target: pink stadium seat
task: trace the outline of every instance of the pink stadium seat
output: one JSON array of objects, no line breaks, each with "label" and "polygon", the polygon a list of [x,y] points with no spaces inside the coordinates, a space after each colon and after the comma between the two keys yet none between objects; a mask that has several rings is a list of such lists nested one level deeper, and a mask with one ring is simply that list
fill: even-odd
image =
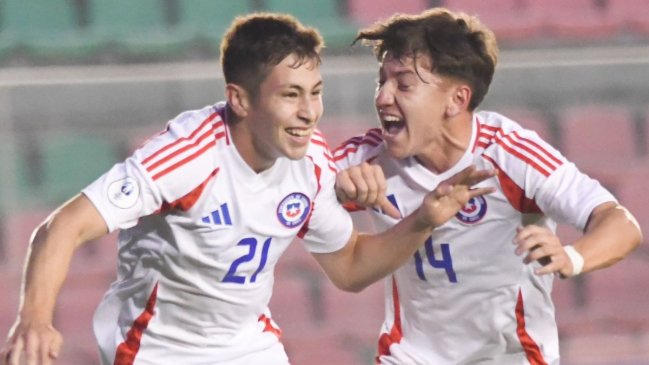
[{"label": "pink stadium seat", "polygon": [[357,344],[351,341],[343,336],[339,337],[319,332],[316,332],[309,336],[301,336],[290,339],[285,339],[283,342],[292,365],[333,364],[349,365],[364,364],[371,364],[371,358],[363,358],[363,354]]},{"label": "pink stadium seat", "polygon": [[351,18],[363,26],[367,25],[388,17],[397,12],[409,14],[419,13],[428,7],[428,0],[402,0],[398,1],[388,0],[348,0],[348,12]]},{"label": "pink stadium seat", "polygon": [[646,308],[647,294],[649,287],[646,278],[649,274],[649,266],[645,257],[633,254],[611,267],[585,274],[583,278],[585,280],[586,304],[580,308],[574,306],[557,309],[557,315],[560,331],[569,336],[582,336],[597,333],[638,333],[642,331],[649,331],[649,312]]},{"label": "pink stadium seat", "polygon": [[293,274],[276,275],[274,288],[270,303],[270,307],[272,316],[278,323],[283,330],[288,330],[288,332],[293,332],[297,330],[301,332],[303,328],[310,328],[315,321],[314,308],[318,305],[313,301],[318,298],[311,297],[310,284],[307,279]]},{"label": "pink stadium seat", "polygon": [[544,13],[544,21],[548,29],[550,36],[561,38],[578,39],[599,39],[616,36],[620,32],[622,25],[621,20],[610,16],[606,5],[597,5],[598,3],[592,0],[573,0],[569,1],[557,0],[549,0],[537,3]]},{"label": "pink stadium seat", "polygon": [[461,11],[476,16],[494,31],[499,41],[516,41],[532,39],[540,36],[543,30],[543,13],[535,6],[536,1],[526,0],[492,0],[488,1],[478,0],[446,0],[443,5],[454,11]]},{"label": "pink stadium seat", "polygon": [[[617,197],[621,204],[628,208],[638,221],[645,236],[645,244],[648,240],[649,230],[649,195],[647,192],[647,187],[649,180],[649,161],[645,160],[632,166],[632,170],[625,174],[623,181],[619,186],[616,192]],[[646,253],[648,248],[642,247]]]},{"label": "pink stadium seat", "polygon": [[556,147],[556,141],[550,124],[544,115],[537,111],[519,107],[517,108],[504,108],[498,111],[505,116],[515,121],[525,128],[533,130],[545,141]]},{"label": "pink stadium seat", "polygon": [[649,34],[649,3],[645,0],[608,0],[609,16],[614,19],[622,23],[622,24],[627,31],[643,36]]},{"label": "pink stadium seat", "polygon": [[561,139],[561,152],[570,160],[576,163],[579,168],[597,178],[601,179],[604,184],[617,185],[619,179],[628,169],[630,164],[637,160],[635,139],[636,139],[635,121],[631,112],[628,108],[617,106],[593,105],[588,105],[569,108],[563,111],[560,117],[559,124]]},{"label": "pink stadium seat", "polygon": [[382,280],[373,284],[358,293],[351,293],[343,291],[335,287],[328,279],[323,285],[323,297],[327,320],[328,324],[328,328],[338,334],[344,334],[347,336],[352,337],[372,348],[376,347],[379,331],[384,318],[384,300],[383,295],[384,285]]}]

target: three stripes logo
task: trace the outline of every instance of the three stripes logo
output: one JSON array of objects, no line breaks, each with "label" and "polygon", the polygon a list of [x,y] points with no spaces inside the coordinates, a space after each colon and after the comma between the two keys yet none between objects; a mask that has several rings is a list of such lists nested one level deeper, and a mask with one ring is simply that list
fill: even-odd
[{"label": "three stripes logo", "polygon": [[220,208],[213,211],[208,215],[202,218],[202,222],[206,223],[210,223],[216,225],[227,225],[231,226],[232,223],[228,208],[227,203],[223,203]]}]

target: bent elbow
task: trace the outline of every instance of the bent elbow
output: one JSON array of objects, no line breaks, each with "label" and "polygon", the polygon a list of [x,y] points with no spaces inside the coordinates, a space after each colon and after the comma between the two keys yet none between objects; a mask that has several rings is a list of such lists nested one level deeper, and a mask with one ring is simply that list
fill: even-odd
[{"label": "bent elbow", "polygon": [[358,293],[365,289],[368,285],[367,283],[358,281],[346,280],[335,280],[337,281],[333,281],[334,285],[339,289],[346,292],[357,293]]}]

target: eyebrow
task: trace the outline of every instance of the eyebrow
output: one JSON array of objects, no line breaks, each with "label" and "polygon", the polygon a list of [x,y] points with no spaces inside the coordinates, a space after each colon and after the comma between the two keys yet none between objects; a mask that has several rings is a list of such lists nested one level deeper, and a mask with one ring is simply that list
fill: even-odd
[{"label": "eyebrow", "polygon": [[[286,86],[290,89],[295,89],[299,91],[302,91],[306,89],[297,84],[287,84],[289,85],[284,85]],[[323,80],[319,80],[311,89],[314,89],[323,85]]]}]

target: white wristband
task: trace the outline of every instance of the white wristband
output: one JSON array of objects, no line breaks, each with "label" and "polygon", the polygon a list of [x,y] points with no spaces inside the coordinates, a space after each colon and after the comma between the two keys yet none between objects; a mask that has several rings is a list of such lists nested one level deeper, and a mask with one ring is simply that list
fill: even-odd
[{"label": "white wristband", "polygon": [[584,259],[582,255],[571,245],[564,246],[564,250],[567,255],[572,263],[573,271],[571,276],[575,276],[578,275],[582,272],[584,264]]}]

